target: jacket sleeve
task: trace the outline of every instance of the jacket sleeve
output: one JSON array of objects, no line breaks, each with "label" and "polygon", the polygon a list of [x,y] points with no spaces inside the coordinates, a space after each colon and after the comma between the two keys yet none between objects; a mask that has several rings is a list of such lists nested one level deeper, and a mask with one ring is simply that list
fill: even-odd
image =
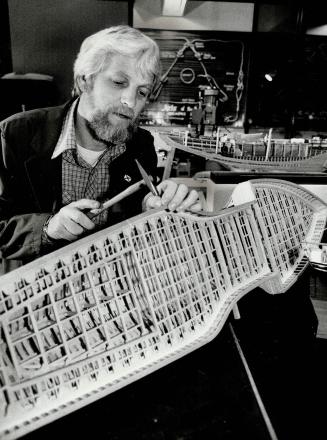
[{"label": "jacket sleeve", "polygon": [[7,125],[4,121],[0,126],[1,134],[0,173],[0,257],[8,259],[20,259],[26,262],[41,255],[41,238],[43,226],[50,213],[29,213],[23,204],[26,203],[22,188],[23,182],[22,177],[23,171],[20,166],[21,158],[16,155],[10,147],[10,135],[8,135]]}]

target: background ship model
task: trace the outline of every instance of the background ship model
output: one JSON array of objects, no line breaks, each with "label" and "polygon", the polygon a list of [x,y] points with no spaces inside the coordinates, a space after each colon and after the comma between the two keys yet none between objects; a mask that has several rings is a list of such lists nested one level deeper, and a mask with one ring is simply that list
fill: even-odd
[{"label": "background ship model", "polygon": [[205,158],[206,160],[215,162],[220,165],[222,169],[229,171],[255,171],[311,173],[324,173],[327,169],[327,142],[312,140],[306,140],[302,139],[298,140],[272,139],[271,135],[265,138],[262,134],[251,134],[247,135],[243,134],[235,134],[229,137],[225,135],[220,137],[218,132],[216,137],[208,138],[193,138],[186,132],[181,132],[169,133],[161,132],[159,135],[161,148],[167,150],[168,160],[170,155],[174,155],[176,149]]},{"label": "background ship model", "polygon": [[327,243],[318,243],[305,242],[302,244],[303,248],[307,254],[309,261],[310,264],[313,268],[323,272],[327,272]]}]

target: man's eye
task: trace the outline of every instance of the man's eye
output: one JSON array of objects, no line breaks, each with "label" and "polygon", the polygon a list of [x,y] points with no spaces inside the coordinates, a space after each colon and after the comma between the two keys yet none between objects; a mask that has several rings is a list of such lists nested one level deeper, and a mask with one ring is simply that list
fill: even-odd
[{"label": "man's eye", "polygon": [[124,85],[125,82],[123,81],[117,80],[113,80],[113,83],[118,86],[120,86]]},{"label": "man's eye", "polygon": [[139,92],[140,96],[145,97],[147,97],[149,92],[147,91],[149,90],[139,90]]}]

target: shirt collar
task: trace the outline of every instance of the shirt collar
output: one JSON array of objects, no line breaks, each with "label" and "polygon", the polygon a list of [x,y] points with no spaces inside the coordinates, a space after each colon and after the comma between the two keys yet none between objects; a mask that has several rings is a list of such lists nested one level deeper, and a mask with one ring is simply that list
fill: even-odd
[{"label": "shirt collar", "polygon": [[51,159],[55,159],[65,151],[72,149],[76,149],[76,135],[75,131],[74,118],[75,110],[77,106],[79,99],[76,99],[72,104],[67,113],[62,127],[61,133],[58,140],[52,155]]}]

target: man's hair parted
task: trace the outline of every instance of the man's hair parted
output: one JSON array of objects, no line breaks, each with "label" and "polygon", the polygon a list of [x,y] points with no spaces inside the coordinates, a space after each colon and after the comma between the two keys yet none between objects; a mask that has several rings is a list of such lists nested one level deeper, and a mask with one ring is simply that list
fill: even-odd
[{"label": "man's hair parted", "polygon": [[138,67],[143,75],[152,77],[154,86],[159,82],[160,70],[160,53],[157,43],[152,39],[140,31],[127,25],[120,25],[104,29],[86,38],[83,42],[74,64],[74,82],[73,95],[77,96],[82,93],[82,89],[81,85],[85,80],[90,79],[103,70],[108,64],[112,55],[119,54],[136,57]]}]

